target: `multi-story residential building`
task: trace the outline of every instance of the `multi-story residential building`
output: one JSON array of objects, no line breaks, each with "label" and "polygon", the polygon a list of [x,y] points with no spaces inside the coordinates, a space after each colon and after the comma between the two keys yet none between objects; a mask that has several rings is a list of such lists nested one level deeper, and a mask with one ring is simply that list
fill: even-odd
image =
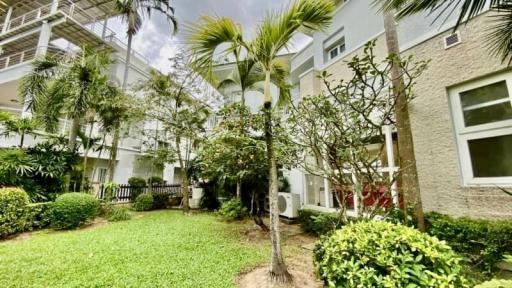
[{"label": "multi-story residential building", "polygon": [[[424,209],[459,216],[482,217],[512,217],[512,197],[502,192],[499,187],[512,187],[512,165],[510,147],[512,143],[512,70],[497,57],[489,53],[486,36],[492,23],[491,11],[486,11],[453,30],[459,13],[446,13],[438,18],[436,13],[423,13],[400,20],[397,25],[401,55],[413,55],[418,60],[430,60],[429,67],[419,79],[414,91],[416,97],[409,106],[420,187]],[[296,54],[291,60],[291,80],[298,88],[300,97],[321,93],[324,88],[316,76],[325,71],[333,75],[332,80],[350,78],[350,71],[345,61],[362,52],[363,45],[370,40],[376,40],[375,54],[382,60],[387,55],[383,16],[372,0],[349,0],[338,4],[333,23],[327,31],[314,33],[310,44]],[[303,206],[318,206],[329,209],[332,205],[330,189],[325,189],[324,181],[315,181],[313,176],[303,175],[302,182],[294,192],[301,194]],[[387,157],[393,159],[393,153]]]},{"label": "multi-story residential building", "polygon": [[[112,80],[121,83],[123,78],[125,67],[126,45],[116,33],[108,27],[108,20],[116,16],[114,8],[115,1],[83,0],[70,1],[66,0],[6,0],[6,12],[0,16],[0,46],[4,49],[0,59],[0,110],[5,110],[24,117],[29,116],[31,112],[23,102],[18,90],[21,78],[30,71],[32,62],[35,58],[46,54],[65,53],[67,49],[75,49],[85,45],[98,49],[110,51],[115,62],[111,67],[109,74]],[[114,181],[118,183],[126,183],[129,177],[134,176],[148,177],[151,172],[137,161],[144,153],[143,143],[139,134],[129,132],[137,129],[131,129],[124,133],[120,143]],[[151,68],[147,59],[137,51],[133,51],[131,59],[128,82],[129,86],[142,80],[148,79]],[[88,171],[88,176],[92,183],[103,183],[107,177],[107,164],[109,156],[104,150],[101,154],[97,152],[91,152],[89,156],[93,164]],[[174,167],[171,165],[165,169],[164,177],[169,183],[174,183]],[[14,146],[18,141],[14,138],[0,138],[0,147],[7,147]],[[59,131],[65,136],[69,129],[69,122],[63,118]],[[28,145],[41,139],[28,139]],[[98,127],[93,127],[94,135],[99,134]],[[106,140],[108,146],[111,140],[109,135]],[[162,175],[162,171],[158,171],[157,175]],[[83,131],[90,131],[85,126]],[[150,128],[155,125],[146,125]]]}]

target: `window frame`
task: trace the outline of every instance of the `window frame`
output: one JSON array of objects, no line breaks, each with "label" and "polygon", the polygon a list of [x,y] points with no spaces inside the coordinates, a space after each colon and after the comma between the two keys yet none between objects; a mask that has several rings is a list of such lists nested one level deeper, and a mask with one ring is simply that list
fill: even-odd
[{"label": "window frame", "polygon": [[[326,49],[329,62],[340,57],[346,50],[346,46],[345,37],[344,35],[339,41],[339,42],[330,48],[328,49]],[[336,56],[332,57],[331,56],[331,52],[333,51],[336,50],[337,52]],[[343,47],[343,50],[340,48]]]},{"label": "window frame", "polygon": [[497,137],[507,135],[512,135],[512,119],[499,121],[483,124],[465,127],[464,115],[460,95],[460,93],[503,81],[505,81],[509,96],[509,100],[512,107],[512,70],[508,72],[478,80],[465,84],[461,85],[449,90],[449,99],[451,106],[451,114],[453,121],[459,157],[459,164],[461,168],[463,186],[490,186],[503,185],[512,186],[512,176],[496,177],[475,177],[473,171],[472,163],[469,148],[469,140]]}]

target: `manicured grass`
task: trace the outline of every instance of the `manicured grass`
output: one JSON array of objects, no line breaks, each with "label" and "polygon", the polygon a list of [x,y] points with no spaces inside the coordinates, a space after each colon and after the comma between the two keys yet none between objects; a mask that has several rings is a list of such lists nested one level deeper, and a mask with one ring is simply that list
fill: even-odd
[{"label": "manicured grass", "polygon": [[250,245],[240,242],[233,232],[233,225],[220,222],[211,214],[198,214],[191,216],[185,216],[179,211],[144,212],[142,217],[123,222],[111,223],[98,227],[66,232],[48,232],[34,233],[28,240],[0,242],[0,287],[195,287],[235,287],[235,274],[268,258],[268,249],[261,245]]}]

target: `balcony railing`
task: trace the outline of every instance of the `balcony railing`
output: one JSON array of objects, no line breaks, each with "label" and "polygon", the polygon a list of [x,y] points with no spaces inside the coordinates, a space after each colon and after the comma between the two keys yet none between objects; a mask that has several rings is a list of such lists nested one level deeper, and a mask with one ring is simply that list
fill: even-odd
[{"label": "balcony railing", "polygon": [[[58,5],[57,10],[79,23],[87,29],[109,43],[114,43],[127,51],[127,45],[124,41],[117,37],[116,33],[111,29],[107,27],[98,19],[72,2],[67,1],[63,1]],[[16,17],[7,22],[7,26],[4,30],[4,24],[0,24],[0,33],[6,33],[22,26],[38,20],[52,14],[52,4],[48,4],[40,7],[39,8]],[[149,64],[149,60],[142,54],[132,49],[132,54],[142,60],[147,64]]]},{"label": "balcony railing", "polygon": [[0,58],[0,70],[2,70],[24,62],[30,61],[34,59],[35,58],[37,49],[36,48],[32,48],[24,51],[13,54],[3,57]]}]

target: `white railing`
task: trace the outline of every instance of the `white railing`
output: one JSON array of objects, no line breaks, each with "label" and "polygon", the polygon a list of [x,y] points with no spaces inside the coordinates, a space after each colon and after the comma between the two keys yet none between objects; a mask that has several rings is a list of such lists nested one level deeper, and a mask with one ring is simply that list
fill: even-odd
[{"label": "white railing", "polygon": [[2,70],[15,65],[35,59],[37,48],[33,48],[6,56],[0,58],[0,70]]},{"label": "white railing", "polygon": [[[111,29],[105,26],[101,21],[102,20],[96,18],[72,2],[68,1],[62,1],[57,8],[57,10],[79,23],[89,30],[109,43],[114,43],[127,51],[127,46],[126,42],[117,37],[115,32]],[[40,19],[49,15],[51,15],[52,4],[48,4],[14,18],[7,22],[7,26],[4,31],[4,24],[0,24],[0,33],[6,33],[24,25]],[[142,54],[132,49],[132,54],[142,60],[147,64],[151,62]]]}]

